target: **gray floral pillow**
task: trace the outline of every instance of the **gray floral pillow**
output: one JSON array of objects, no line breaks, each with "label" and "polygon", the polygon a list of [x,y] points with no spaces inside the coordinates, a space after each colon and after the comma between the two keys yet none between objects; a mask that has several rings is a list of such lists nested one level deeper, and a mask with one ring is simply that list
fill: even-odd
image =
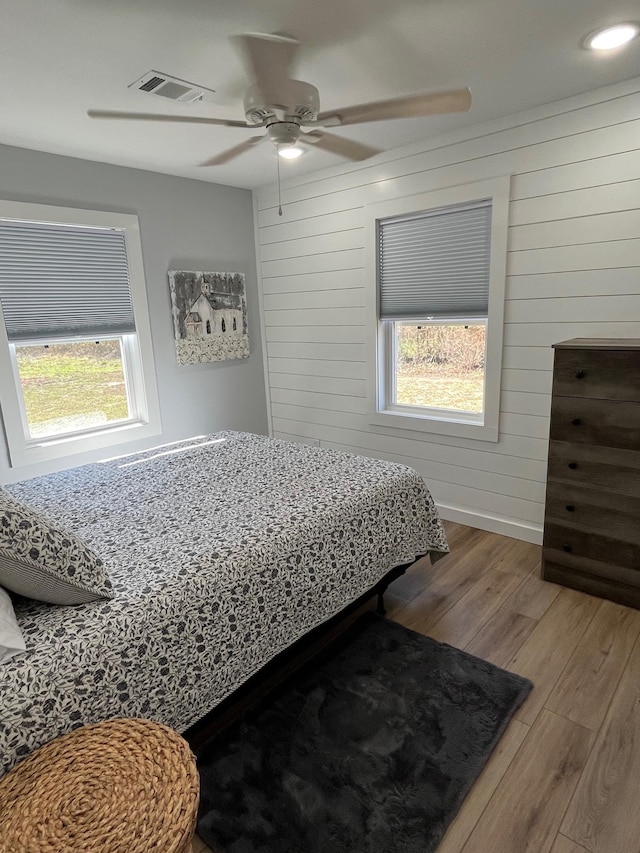
[{"label": "gray floral pillow", "polygon": [[112,586],[102,562],[81,539],[60,527],[15,499],[0,489],[0,585],[13,592],[40,601],[57,604],[77,604],[113,597]]}]

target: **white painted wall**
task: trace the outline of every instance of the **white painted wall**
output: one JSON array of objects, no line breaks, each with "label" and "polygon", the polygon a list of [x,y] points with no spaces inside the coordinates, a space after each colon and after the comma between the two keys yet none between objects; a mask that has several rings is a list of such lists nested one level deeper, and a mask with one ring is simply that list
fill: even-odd
[{"label": "white painted wall", "polygon": [[[267,426],[256,273],[251,191],[0,145],[0,196],[4,199],[137,214],[139,220],[163,430],[161,438],[119,446],[118,451],[123,453],[225,428],[265,433]],[[184,366],[176,364],[167,269],[188,269],[244,272],[246,278],[251,356],[247,360]],[[9,467],[4,438],[0,432],[0,483],[14,482],[57,468],[80,464],[95,457],[86,455],[47,465],[16,470]]]},{"label": "white painted wall", "polygon": [[[554,342],[578,336],[640,337],[640,78],[382,155],[375,159],[288,181],[283,187],[283,217],[278,217],[275,187],[258,191],[254,198],[268,370],[268,394],[272,434],[411,464],[424,476],[445,517],[532,541],[541,542]],[[376,285],[364,276],[363,204],[502,175],[512,175],[499,443],[434,436],[370,426],[365,415],[365,289]]]}]

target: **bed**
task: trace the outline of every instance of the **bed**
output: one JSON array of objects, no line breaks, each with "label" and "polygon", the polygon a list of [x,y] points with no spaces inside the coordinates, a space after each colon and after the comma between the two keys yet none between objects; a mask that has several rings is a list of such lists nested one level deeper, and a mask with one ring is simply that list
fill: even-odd
[{"label": "bed", "polygon": [[287,647],[371,589],[392,569],[429,553],[433,561],[449,550],[433,500],[419,475],[406,466],[246,433],[228,431],[7,486],[9,494],[76,532],[103,559],[113,586],[114,598],[73,606],[55,606],[16,596],[14,607],[28,650],[0,667],[0,775],[39,745],[79,725],[117,716],[147,717],[184,732]]}]

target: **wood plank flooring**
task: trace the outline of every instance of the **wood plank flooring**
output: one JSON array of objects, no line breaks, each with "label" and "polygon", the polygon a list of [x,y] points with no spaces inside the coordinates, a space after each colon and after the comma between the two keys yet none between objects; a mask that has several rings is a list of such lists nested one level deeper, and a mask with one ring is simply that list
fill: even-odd
[{"label": "wood plank flooring", "polygon": [[[459,647],[531,679],[536,687],[512,722],[437,850],[443,853],[640,853],[640,612],[540,580],[540,547],[451,523],[445,523],[452,553],[433,566],[423,560],[393,584],[385,598],[389,617],[417,631]],[[208,853],[209,848],[198,838],[193,853]]]}]

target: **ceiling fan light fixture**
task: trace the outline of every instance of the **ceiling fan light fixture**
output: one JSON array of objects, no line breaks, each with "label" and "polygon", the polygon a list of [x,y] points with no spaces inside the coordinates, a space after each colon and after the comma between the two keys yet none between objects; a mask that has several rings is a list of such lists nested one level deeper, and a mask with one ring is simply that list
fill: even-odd
[{"label": "ceiling fan light fixture", "polygon": [[303,149],[299,146],[295,145],[283,147],[278,146],[278,155],[286,159],[296,159],[304,153]]},{"label": "ceiling fan light fixture", "polygon": [[599,29],[585,37],[583,41],[583,46],[590,50],[601,51],[608,51],[622,46],[628,43],[638,36],[640,32],[640,25],[633,22],[628,22]]}]

